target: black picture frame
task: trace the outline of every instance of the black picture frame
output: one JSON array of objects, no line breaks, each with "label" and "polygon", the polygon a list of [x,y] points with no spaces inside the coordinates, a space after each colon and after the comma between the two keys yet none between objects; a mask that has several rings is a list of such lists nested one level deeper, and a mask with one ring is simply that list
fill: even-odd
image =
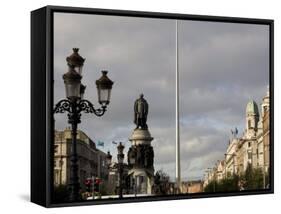
[{"label": "black picture frame", "polygon": [[[31,202],[47,207],[55,207],[89,205],[137,202],[186,199],[198,198],[219,197],[262,194],[274,193],[274,98],[274,21],[267,19],[257,19],[230,17],[195,15],[164,13],[100,9],[54,6],[47,6],[31,12]],[[270,34],[269,36],[270,40],[269,68],[270,92],[271,99],[270,100],[270,160],[271,165],[270,176],[270,189],[237,192],[209,193],[200,193],[177,195],[114,199],[106,199],[91,201],[57,204],[52,202],[51,198],[52,194],[53,162],[53,134],[54,130],[53,117],[53,109],[54,105],[53,98],[53,48],[54,38],[53,25],[54,20],[53,15],[55,12],[66,13],[91,14],[100,15],[155,18],[202,21],[221,22],[248,24],[268,25]]]}]

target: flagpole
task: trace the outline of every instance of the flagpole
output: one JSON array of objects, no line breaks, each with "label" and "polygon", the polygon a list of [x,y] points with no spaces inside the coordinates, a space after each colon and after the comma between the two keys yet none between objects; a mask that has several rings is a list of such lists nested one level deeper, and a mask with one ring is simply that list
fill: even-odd
[{"label": "flagpole", "polygon": [[179,74],[178,51],[178,20],[176,20],[176,178],[177,192],[180,193],[181,187],[181,182],[180,163],[180,140],[179,136],[180,132],[179,131],[180,127],[179,120]]}]

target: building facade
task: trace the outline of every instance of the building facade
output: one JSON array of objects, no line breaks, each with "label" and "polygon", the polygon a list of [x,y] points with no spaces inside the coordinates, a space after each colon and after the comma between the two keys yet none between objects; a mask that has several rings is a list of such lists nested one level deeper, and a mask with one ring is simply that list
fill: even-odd
[{"label": "building facade", "polygon": [[[98,177],[105,181],[108,176],[108,168],[106,165],[106,153],[102,152],[101,150],[97,149],[95,144],[83,131],[77,130],[77,146],[79,177],[80,186],[84,191],[85,187],[84,183],[87,178],[91,178]],[[67,128],[62,131],[55,131],[55,146],[54,157],[54,186],[67,185],[70,180],[70,165],[71,143],[71,128]]]},{"label": "building facade", "polygon": [[203,182],[200,180],[196,180],[194,181],[182,182],[182,192],[180,192],[184,194],[189,193],[196,193],[203,192]]},{"label": "building facade", "polygon": [[238,130],[232,132],[232,137],[229,142],[225,155],[225,159],[219,162],[220,163],[205,175],[204,180],[204,187],[209,183],[214,180],[219,181],[223,178],[226,178],[235,174],[238,175],[242,175],[250,164],[254,168],[261,168],[263,172],[264,176],[264,188],[266,184],[265,175],[269,173],[270,167],[270,100],[269,89],[266,94],[263,98],[260,106],[261,111],[260,112],[256,102],[252,100],[248,102],[246,106],[245,123],[245,129],[241,136],[237,138]]},{"label": "building facade", "polygon": [[225,154],[225,168],[224,173],[226,177],[232,175],[236,174],[237,172],[237,155],[236,153],[239,141],[239,139],[234,136],[232,140],[231,140],[229,145]]},{"label": "building facade", "polygon": [[226,170],[225,164],[225,160],[222,160],[218,162],[218,165],[216,170],[217,176],[217,181],[221,181],[224,177],[225,179],[226,173],[225,168]]}]

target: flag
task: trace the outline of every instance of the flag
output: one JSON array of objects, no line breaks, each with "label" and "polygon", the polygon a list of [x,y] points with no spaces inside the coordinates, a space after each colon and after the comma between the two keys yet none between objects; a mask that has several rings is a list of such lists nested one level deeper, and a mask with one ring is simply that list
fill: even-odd
[{"label": "flag", "polygon": [[112,142],[113,144],[117,144],[117,142],[113,141]]},{"label": "flag", "polygon": [[98,141],[97,145],[103,147],[104,147],[104,142],[100,141]]}]

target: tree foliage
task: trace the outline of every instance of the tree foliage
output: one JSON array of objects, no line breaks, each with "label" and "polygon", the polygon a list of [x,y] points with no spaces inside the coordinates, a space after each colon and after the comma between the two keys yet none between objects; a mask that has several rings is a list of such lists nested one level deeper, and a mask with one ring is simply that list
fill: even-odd
[{"label": "tree foliage", "polygon": [[158,170],[155,174],[154,179],[154,184],[153,189],[154,193],[160,195],[164,195],[168,194],[169,189],[170,179],[169,175],[162,170]]},{"label": "tree foliage", "polygon": [[262,189],[263,187],[263,172],[261,168],[253,168],[252,165],[249,164],[242,178],[243,184],[243,188],[247,190],[253,190]]},{"label": "tree foliage", "polygon": [[223,192],[238,191],[239,189],[238,185],[239,179],[240,178],[236,175],[234,175],[223,179],[218,182],[218,181],[213,180],[204,188],[204,192]]},{"label": "tree foliage", "polygon": [[260,168],[254,168],[249,164],[246,169],[244,173],[240,175],[240,176],[236,174],[228,176],[225,178],[219,181],[215,180],[211,180],[204,188],[204,192],[229,192],[247,190],[256,190],[263,189],[264,187],[264,181],[267,188],[269,185],[268,173],[264,175],[262,169]]}]

